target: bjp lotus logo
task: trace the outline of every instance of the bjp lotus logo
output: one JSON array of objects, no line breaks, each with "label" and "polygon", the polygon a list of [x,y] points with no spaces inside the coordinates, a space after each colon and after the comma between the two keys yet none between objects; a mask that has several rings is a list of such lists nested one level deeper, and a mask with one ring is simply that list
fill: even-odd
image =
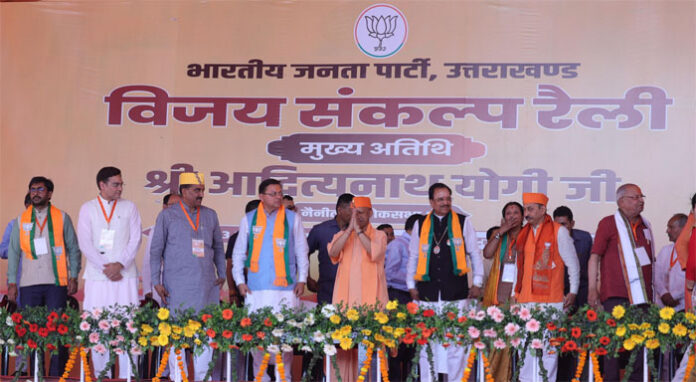
[{"label": "bjp lotus logo", "polygon": [[399,51],[406,41],[408,28],[406,20],[402,12],[394,6],[383,4],[378,4],[370,7],[364,10],[357,19],[354,30],[355,38],[356,43],[362,52],[371,57],[378,58],[384,58],[392,56]]}]

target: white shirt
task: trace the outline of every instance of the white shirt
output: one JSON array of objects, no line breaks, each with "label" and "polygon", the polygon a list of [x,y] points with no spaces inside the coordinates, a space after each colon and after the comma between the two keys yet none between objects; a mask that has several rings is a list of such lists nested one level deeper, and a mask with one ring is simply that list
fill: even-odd
[{"label": "white shirt", "polygon": [[[665,307],[660,297],[668,292],[679,304],[675,308],[676,311],[684,310],[685,306],[684,298],[685,278],[685,271],[681,269],[677,257],[676,251],[674,251],[674,244],[670,243],[662,248],[657,256],[655,267],[655,273],[654,286],[656,295],[655,302],[659,307]],[[672,266],[672,259],[674,262]]]},{"label": "white shirt", "polygon": [[[77,228],[80,251],[85,255],[87,262],[83,278],[87,280],[107,280],[107,277],[102,273],[104,264],[115,262],[121,263],[124,268],[121,273],[124,278],[137,278],[137,268],[135,262],[137,251],[141,241],[141,219],[135,204],[125,199],[118,199],[111,221],[107,223],[98,200],[95,198],[83,204],[80,210]],[[103,229],[110,229],[115,231],[113,246],[111,250],[100,252],[99,247],[100,237]],[[114,201],[108,202],[99,196],[108,217],[111,212]]]},{"label": "white shirt", "polygon": [[[308,251],[308,245],[300,215],[295,212],[295,216],[292,233],[294,242],[294,251],[297,269],[297,282],[306,283],[309,268]],[[249,232],[248,228],[249,224],[246,213],[242,219],[239,228],[239,233],[234,247],[232,259],[233,261],[233,277],[237,285],[246,283],[244,277],[244,269],[247,256],[248,242]],[[276,209],[271,215],[277,213]]]},{"label": "white shirt", "polygon": [[[463,229],[463,237],[465,242],[466,252],[470,257],[473,279],[473,285],[479,287],[483,286],[484,270],[483,259],[481,251],[477,244],[477,239],[476,232],[471,222],[471,219],[468,215],[464,222]],[[416,289],[415,277],[419,252],[420,243],[419,228],[419,222],[415,222],[414,226],[409,244],[409,255],[407,267],[407,277],[406,282],[408,289]],[[442,219],[434,214],[434,218]]]}]

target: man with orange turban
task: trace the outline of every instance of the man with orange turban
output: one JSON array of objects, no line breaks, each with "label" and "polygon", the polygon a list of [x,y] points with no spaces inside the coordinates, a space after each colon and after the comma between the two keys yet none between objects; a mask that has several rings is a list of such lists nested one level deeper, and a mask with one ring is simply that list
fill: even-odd
[{"label": "man with orange turban", "polygon": [[[383,307],[388,301],[387,283],[384,268],[384,263],[387,241],[385,233],[373,228],[369,221],[372,216],[372,206],[369,197],[354,197],[353,202],[352,218],[347,228],[334,235],[333,239],[328,245],[328,252],[333,263],[339,263],[337,273],[332,304],[342,303],[346,306],[372,305],[376,303]],[[358,376],[358,349],[354,348],[346,351],[340,349],[336,357],[342,380],[347,381],[355,381]]]},{"label": "man with orange turban", "polygon": [[[579,287],[580,269],[573,240],[565,227],[555,222],[547,213],[548,197],[541,193],[523,193],[523,201],[526,224],[518,234],[516,244],[517,254],[517,279],[514,292],[517,302],[533,306],[550,307],[557,309],[572,307]],[[541,378],[538,359],[528,352],[520,372],[520,381],[532,381]],[[555,382],[557,373],[558,353],[551,354],[544,348],[542,360],[549,381]],[[564,265],[568,270],[570,285],[569,293],[564,296]]]}]

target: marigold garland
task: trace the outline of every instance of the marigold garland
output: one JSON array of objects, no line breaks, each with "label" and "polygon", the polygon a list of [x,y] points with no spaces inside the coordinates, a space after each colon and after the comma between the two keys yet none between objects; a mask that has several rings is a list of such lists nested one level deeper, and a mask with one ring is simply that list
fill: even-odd
[{"label": "marigold garland", "polygon": [[577,368],[576,369],[574,379],[573,377],[572,382],[580,382],[580,378],[585,365],[586,360],[588,352],[581,352],[579,356]]},{"label": "marigold garland", "polygon": [[461,381],[463,382],[467,382],[471,373],[472,368],[476,357],[476,350],[474,346],[471,346],[468,359],[467,358],[467,363]]},{"label": "marigold garland", "polygon": [[696,352],[693,348],[689,353],[690,353],[688,357],[687,365],[683,379],[684,382],[688,381],[693,368],[696,361]]},{"label": "marigold garland", "polygon": [[91,372],[89,368],[89,365],[87,361],[87,353],[85,349],[85,348],[80,347],[80,353],[82,364],[83,369],[85,377],[85,382],[91,382],[92,380]]},{"label": "marigold garland", "polygon": [[152,382],[160,382],[161,378],[161,376],[163,373],[166,367],[167,361],[168,363],[169,353],[169,349],[166,349],[162,356],[162,358],[160,362],[156,376],[152,379]]},{"label": "marigold garland", "polygon": [[259,368],[259,371],[255,378],[255,382],[261,382],[263,378],[263,376],[266,372],[270,358],[270,353],[266,352],[262,360],[261,364]]},{"label": "marigold garland", "polygon": [[388,365],[387,357],[386,357],[385,353],[386,352],[379,348],[378,352],[378,356],[380,360],[380,368],[383,382],[389,382]]},{"label": "marigold garland", "polygon": [[490,363],[488,359],[485,354],[485,352],[481,351],[481,355],[483,360],[484,365],[485,375],[486,382],[494,382],[494,379],[491,372]]},{"label": "marigold garland", "polygon": [[374,348],[373,344],[367,347],[366,359],[363,362],[363,366],[361,367],[359,376],[358,377],[358,381],[364,381],[367,373],[369,369],[372,359]]},{"label": "marigold garland", "polygon": [[186,371],[184,369],[184,364],[182,358],[181,351],[178,347],[177,349],[176,347],[175,352],[177,359],[177,364],[179,369],[181,373],[181,377],[183,382],[188,382],[188,379]]},{"label": "marigold garland", "polygon": [[81,348],[82,347],[75,346],[71,353],[67,362],[66,363],[65,369],[62,375],[59,380],[59,382],[65,382],[66,379],[69,375],[74,366],[77,355]]},{"label": "marigold garland", "polygon": [[280,377],[280,381],[282,382],[286,382],[284,364],[282,360],[282,357],[281,352],[277,352],[275,357],[276,361],[276,366],[277,372]]},{"label": "marigold garland", "polygon": [[591,352],[590,356],[593,367],[593,372],[595,381],[598,382],[603,382],[603,379],[601,375],[600,370],[598,358],[596,352]]}]

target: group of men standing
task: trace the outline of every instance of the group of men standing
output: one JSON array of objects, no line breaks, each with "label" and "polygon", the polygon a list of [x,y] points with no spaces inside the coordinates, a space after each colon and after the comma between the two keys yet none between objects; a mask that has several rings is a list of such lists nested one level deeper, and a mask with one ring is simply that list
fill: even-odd
[{"label": "group of men standing", "polygon": [[[244,214],[230,254],[234,293],[242,296],[252,312],[263,307],[297,306],[306,285],[317,294],[318,302],[350,305],[385,304],[391,298],[404,303],[412,300],[438,311],[447,303],[466,309],[483,297],[484,305],[504,305],[511,302],[540,307],[568,308],[586,302],[610,310],[617,305],[641,305],[653,302],[653,284],[658,303],[684,309],[684,274],[671,247],[663,249],[655,262],[654,238],[649,222],[643,217],[644,195],[638,186],[626,183],[617,190],[618,211],[600,221],[593,244],[589,234],[575,229],[572,213],[566,206],[556,209],[553,218],[547,212],[548,197],[538,193],[524,193],[522,205],[513,201],[503,207],[501,225],[493,230],[482,254],[471,217],[452,210],[452,190],[442,182],[431,185],[428,194],[431,212],[408,217],[403,235],[387,244],[387,235],[371,226],[372,208],[370,198],[342,194],[337,201],[335,218],[314,226],[307,237],[299,215],[284,202],[281,182],[268,178],[259,185],[259,201]],[[76,232],[68,215],[49,203],[55,186],[47,177],[32,177],[28,189],[29,206],[11,225],[8,254],[8,296],[15,301],[21,291],[20,306],[65,307],[67,296],[77,291],[77,278],[81,268],[81,253],[86,257],[84,310],[138,303],[138,272],[134,261],[141,241],[141,219],[135,204],[121,197],[124,182],[119,168],[105,166],[97,174],[98,195],[81,206]],[[154,289],[161,302],[173,310],[204,307],[218,302],[226,271],[224,246],[217,212],[202,205],[205,183],[201,173],[182,173],[179,179],[179,194],[168,198],[149,237],[144,264],[144,290]],[[433,374],[442,373],[450,380],[460,380],[466,366],[466,348],[433,344],[434,371],[424,350],[420,356],[420,380],[429,382]],[[405,379],[414,353],[403,346],[390,359],[391,380]],[[509,351],[493,354],[492,361],[497,381],[510,379]],[[357,375],[357,351],[339,355],[341,373],[349,380]],[[194,380],[202,380],[213,352],[207,346],[194,360]],[[539,371],[529,353],[519,378],[525,381],[539,380]],[[544,351],[543,362],[550,381],[556,380],[558,355]],[[686,215],[675,215],[668,224],[669,240],[674,241],[686,223]],[[618,378],[619,359],[605,358],[605,379]],[[308,254],[318,251],[319,279],[310,279]],[[109,355],[92,352],[95,372],[104,369]],[[51,375],[58,375],[66,361],[63,352],[51,363]],[[283,353],[287,381],[291,377],[292,352]],[[120,358],[120,377],[129,374],[127,357]],[[258,371],[263,355],[254,353],[254,370]],[[491,271],[486,275],[483,258],[492,259]]]}]

